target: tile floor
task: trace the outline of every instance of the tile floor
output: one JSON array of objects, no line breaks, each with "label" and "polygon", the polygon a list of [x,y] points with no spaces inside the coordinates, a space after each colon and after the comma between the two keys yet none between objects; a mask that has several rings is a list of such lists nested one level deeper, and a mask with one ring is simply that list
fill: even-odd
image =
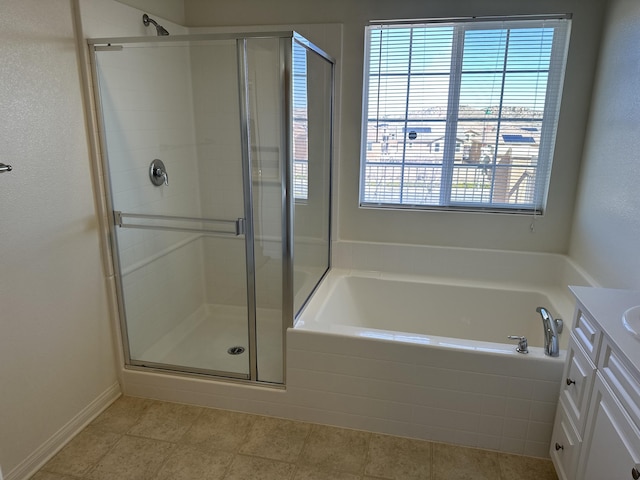
[{"label": "tile floor", "polygon": [[221,410],[129,397],[121,397],[81,432],[34,476],[32,480],[209,480],[219,479],[296,480],[371,480],[377,479],[480,480],[558,480],[550,461],[456,446]]}]

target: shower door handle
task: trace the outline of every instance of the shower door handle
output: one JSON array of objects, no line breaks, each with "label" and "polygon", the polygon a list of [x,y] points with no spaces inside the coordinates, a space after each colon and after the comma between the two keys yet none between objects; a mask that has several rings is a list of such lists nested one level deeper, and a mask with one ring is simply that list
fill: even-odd
[{"label": "shower door handle", "polygon": [[3,164],[5,163],[0,163],[0,173],[8,172],[12,171],[13,167],[11,165]]}]

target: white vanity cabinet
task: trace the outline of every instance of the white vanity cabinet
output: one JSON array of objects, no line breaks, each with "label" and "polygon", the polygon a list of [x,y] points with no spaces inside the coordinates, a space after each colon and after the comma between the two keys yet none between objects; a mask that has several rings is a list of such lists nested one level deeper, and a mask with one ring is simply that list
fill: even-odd
[{"label": "white vanity cabinet", "polygon": [[579,287],[572,287],[577,303],[552,437],[550,453],[560,480],[640,480],[640,341],[628,333],[622,324],[622,315],[628,308],[640,304],[640,292],[632,291]]},{"label": "white vanity cabinet", "polygon": [[628,479],[640,479],[640,433],[629,420],[617,401],[614,394],[599,376],[595,384],[590,412],[590,427],[584,441],[576,478],[583,480]]}]

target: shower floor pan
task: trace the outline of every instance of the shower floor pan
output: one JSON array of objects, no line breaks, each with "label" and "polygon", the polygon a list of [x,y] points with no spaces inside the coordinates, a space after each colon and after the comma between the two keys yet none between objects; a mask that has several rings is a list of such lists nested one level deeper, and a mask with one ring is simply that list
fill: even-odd
[{"label": "shower floor pan", "polygon": [[[169,365],[173,368],[198,369],[249,375],[249,344],[246,308],[236,306],[208,304],[202,307],[166,334],[158,341],[135,359],[136,363],[148,363]],[[258,314],[259,321],[258,332],[259,343],[258,348],[258,365],[261,376],[270,380],[282,377],[282,353],[281,312],[277,310],[259,309]],[[243,353],[237,353],[238,347],[244,348]]]}]

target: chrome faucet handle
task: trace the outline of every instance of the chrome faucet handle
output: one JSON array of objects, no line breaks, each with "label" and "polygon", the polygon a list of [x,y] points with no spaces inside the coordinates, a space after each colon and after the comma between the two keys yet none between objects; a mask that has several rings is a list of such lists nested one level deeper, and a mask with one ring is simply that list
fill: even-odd
[{"label": "chrome faucet handle", "polygon": [[168,174],[164,164],[160,159],[156,159],[151,162],[149,170],[149,176],[152,183],[156,186],[160,186],[163,184],[168,186]]},{"label": "chrome faucet handle", "polygon": [[564,323],[562,319],[558,318],[557,317],[554,321],[556,325],[556,329],[558,334],[561,334],[563,330],[564,326]]},{"label": "chrome faucet handle", "polygon": [[161,178],[164,182],[164,184],[168,186],[168,176],[167,172],[163,171],[161,168],[157,168],[155,172],[155,174],[156,176]]},{"label": "chrome faucet handle", "polygon": [[528,342],[526,337],[522,336],[512,335],[510,335],[506,338],[513,340],[517,340],[518,344],[515,350],[519,353],[525,354],[529,353],[528,348]]}]

